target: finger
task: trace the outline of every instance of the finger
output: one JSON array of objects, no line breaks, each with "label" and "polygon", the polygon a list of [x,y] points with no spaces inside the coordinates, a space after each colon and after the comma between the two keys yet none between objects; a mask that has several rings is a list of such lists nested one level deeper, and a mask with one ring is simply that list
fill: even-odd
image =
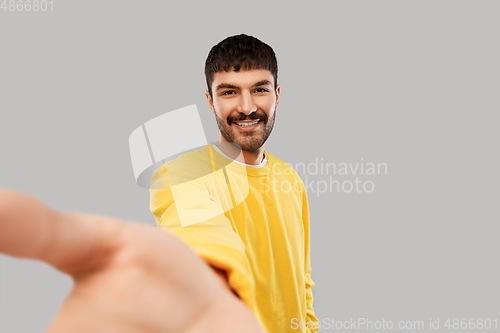
[{"label": "finger", "polygon": [[105,265],[119,245],[120,234],[123,227],[123,221],[113,219],[100,216],[75,213],[64,213],[56,211],[34,197],[12,190],[0,189],[0,252],[8,255],[41,260],[66,273],[77,276]]}]

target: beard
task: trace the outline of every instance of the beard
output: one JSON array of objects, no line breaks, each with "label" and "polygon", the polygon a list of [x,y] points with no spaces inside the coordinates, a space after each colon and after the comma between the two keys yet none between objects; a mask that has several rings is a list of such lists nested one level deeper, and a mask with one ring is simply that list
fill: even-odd
[{"label": "beard", "polygon": [[[244,151],[253,151],[260,148],[267,140],[271,133],[274,126],[277,108],[276,107],[272,115],[268,118],[266,114],[261,110],[259,109],[247,116],[243,114],[239,114],[239,116],[233,117],[229,115],[226,120],[222,120],[218,115],[218,114],[214,107],[216,120],[218,126],[221,134],[227,141],[237,145]],[[249,131],[239,131],[235,128],[232,128],[231,124],[236,121],[251,120],[255,120],[260,119],[260,123],[264,128],[263,132]]]}]

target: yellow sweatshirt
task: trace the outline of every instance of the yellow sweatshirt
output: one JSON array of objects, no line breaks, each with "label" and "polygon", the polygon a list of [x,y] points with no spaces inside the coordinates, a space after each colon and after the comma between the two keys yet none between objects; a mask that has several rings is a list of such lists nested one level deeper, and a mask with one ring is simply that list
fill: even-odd
[{"label": "yellow sweatshirt", "polygon": [[[273,333],[288,332],[316,332],[319,325],[313,325],[317,320],[312,306],[313,300],[311,288],[314,284],[311,278],[310,253],[310,230],[308,202],[304,184],[293,168],[266,151],[267,164],[259,168],[246,167],[228,159],[208,145],[199,150],[187,153],[157,169],[152,178],[150,192],[151,197],[150,208],[159,227],[165,228],[184,241],[211,266],[226,272],[229,285],[249,307],[267,332]],[[301,321],[306,329],[297,329]]]}]

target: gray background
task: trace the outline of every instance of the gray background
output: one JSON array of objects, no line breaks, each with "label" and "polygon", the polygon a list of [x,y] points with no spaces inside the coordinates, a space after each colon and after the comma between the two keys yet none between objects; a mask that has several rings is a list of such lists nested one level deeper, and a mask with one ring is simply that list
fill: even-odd
[{"label": "gray background", "polygon": [[[492,1],[371,1],[304,2],[297,6],[287,2],[214,2],[175,4],[157,1],[54,1],[54,12],[0,12],[0,169],[0,186],[30,193],[58,210],[96,213],[154,225],[148,206],[149,192],[135,185],[128,148],[128,135],[144,122],[169,111],[197,103],[209,139],[218,139],[218,130],[205,98],[204,62],[210,48],[229,35],[245,33],[256,36],[273,47],[277,55],[282,93],[275,128],[265,149],[290,164],[315,162],[316,157],[330,163],[387,162],[388,175],[359,177],[375,182],[373,193],[309,193],[312,234],[312,254],[314,305],[318,319],[346,320],[361,317],[371,320],[424,321],[441,318],[441,332],[446,318],[498,318],[500,313],[498,252],[499,194],[498,119],[500,2]],[[71,279],[43,263],[0,256],[0,332],[41,332],[49,325],[72,287]],[[327,176],[308,175],[309,181],[330,180]],[[355,179],[346,175],[334,179]]]}]

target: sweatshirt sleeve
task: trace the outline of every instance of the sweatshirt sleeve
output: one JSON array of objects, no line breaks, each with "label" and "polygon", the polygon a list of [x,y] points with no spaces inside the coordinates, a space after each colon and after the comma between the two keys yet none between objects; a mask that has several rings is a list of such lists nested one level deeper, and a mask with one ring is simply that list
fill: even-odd
[{"label": "sweatshirt sleeve", "polygon": [[313,307],[313,301],[312,288],[315,284],[312,279],[311,276],[310,249],[310,223],[308,201],[305,186],[303,186],[303,191],[302,196],[303,200],[302,211],[302,216],[304,227],[304,237],[305,259],[305,276],[306,298],[306,303],[307,307],[306,316],[304,320],[308,328],[307,331],[309,333],[313,333],[317,332],[320,327],[319,324],[318,319],[315,315]]},{"label": "sweatshirt sleeve", "polygon": [[[247,305],[252,311],[254,307],[254,285],[253,278],[243,242],[232,226],[230,221],[226,217],[219,201],[211,194],[202,177],[194,176],[189,171],[189,164],[180,163],[174,164],[169,164],[167,177],[167,167],[164,165],[156,170],[152,178],[150,190],[150,209],[159,227],[167,230],[185,242],[212,267],[220,269],[226,272],[230,286]],[[171,186],[174,181],[176,186]]]}]

